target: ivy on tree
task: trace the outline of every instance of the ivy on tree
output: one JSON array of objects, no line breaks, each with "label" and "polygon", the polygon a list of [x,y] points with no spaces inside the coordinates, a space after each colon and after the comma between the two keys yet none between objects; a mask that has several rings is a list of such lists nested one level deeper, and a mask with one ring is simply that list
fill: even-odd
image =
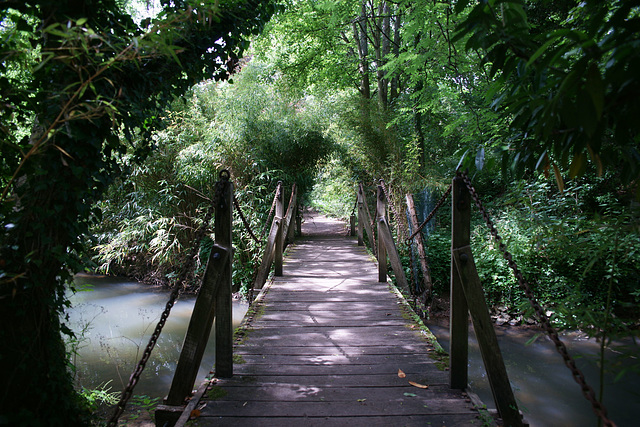
[{"label": "ivy on tree", "polygon": [[137,25],[116,0],[70,1],[24,1],[1,2],[0,71],[2,158],[0,165],[2,231],[0,235],[0,339],[3,343],[1,361],[6,371],[0,381],[0,418],[11,423],[61,425],[81,424],[84,415],[69,375],[62,333],[71,333],[59,317],[67,303],[64,284],[71,282],[72,274],[83,269],[83,240],[90,222],[100,215],[91,208],[108,186],[123,170],[118,159],[128,152],[142,160],[152,147],[149,137],[168,101],[195,83],[208,78],[227,79],[230,67],[248,45],[248,37],[259,32],[276,9],[274,1],[163,1],[160,14]]}]

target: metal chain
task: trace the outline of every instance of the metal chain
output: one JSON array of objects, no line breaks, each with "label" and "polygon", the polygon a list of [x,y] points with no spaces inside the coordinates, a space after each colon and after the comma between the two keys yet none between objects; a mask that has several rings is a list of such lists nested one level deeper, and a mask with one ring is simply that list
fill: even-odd
[{"label": "metal chain", "polygon": [[403,223],[402,218],[398,213],[392,199],[390,198],[390,194],[386,187],[386,182],[381,178],[379,181],[384,193],[385,197],[391,206],[395,219],[398,224],[403,237],[405,237],[409,234],[404,222]]},{"label": "metal chain", "polygon": [[530,303],[537,315],[543,327],[555,345],[557,350],[562,357],[567,367],[571,370],[574,380],[580,385],[583,395],[591,404],[594,412],[602,421],[605,426],[615,426],[615,423],[607,417],[607,411],[603,404],[597,400],[595,393],[592,387],[587,384],[583,372],[577,367],[574,358],[569,354],[565,345],[560,339],[558,333],[551,323],[549,318],[533,294],[531,288],[518,267],[511,254],[507,249],[496,229],[494,224],[481,202],[479,197],[467,174],[463,173],[461,176],[471,195],[476,205],[483,217],[496,243],[499,243],[499,250],[503,253],[503,257],[508,263]]},{"label": "metal chain", "polygon": [[200,243],[204,237],[207,228],[213,216],[213,212],[222,198],[225,187],[225,183],[229,180],[230,176],[227,170],[220,171],[220,180],[216,184],[216,189],[213,201],[209,208],[202,224],[197,231],[194,240],[199,243],[193,246],[190,254],[182,270],[180,277],[176,282],[159,320],[140,360],[131,375],[128,383],[123,392],[114,412],[107,425],[110,426],[116,426],[119,418],[123,413],[127,403],[133,394],[133,390],[138,382],[155,346],[173,306],[182,292],[184,287],[193,274],[195,262],[200,249]]},{"label": "metal chain", "polygon": [[261,240],[256,237],[242,210],[234,193],[233,202],[235,207],[245,227],[245,228],[249,233],[253,240],[257,243],[261,243]]},{"label": "metal chain", "polygon": [[407,243],[413,239],[417,234],[419,234],[426,224],[434,217],[436,213],[444,204],[450,194],[452,190],[452,186],[451,183],[443,195],[439,200],[434,208],[429,214],[420,226],[406,239]]}]

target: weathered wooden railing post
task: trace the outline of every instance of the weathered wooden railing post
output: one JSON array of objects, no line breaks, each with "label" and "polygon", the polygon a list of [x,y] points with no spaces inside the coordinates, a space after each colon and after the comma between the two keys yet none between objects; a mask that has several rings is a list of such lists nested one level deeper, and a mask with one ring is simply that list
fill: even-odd
[{"label": "weathered wooden railing post", "polygon": [[364,222],[365,222],[363,205],[364,201],[364,197],[363,193],[362,184],[360,184],[358,189],[357,196],[357,204],[358,226],[357,234],[358,238],[358,246],[364,246]]},{"label": "weathered wooden railing post", "polygon": [[302,236],[302,229],[301,227],[303,218],[302,211],[302,206],[300,206],[296,205],[296,232],[298,236]]},{"label": "weathered wooden railing post", "polygon": [[376,217],[378,240],[377,254],[379,275],[379,282],[386,282],[388,270],[386,244],[389,242],[385,242],[382,236],[381,227],[383,226],[382,222],[385,221],[386,215],[386,208],[387,204],[384,192],[382,186],[378,185],[377,190]]},{"label": "weathered wooden railing post", "polygon": [[468,341],[468,321],[470,313],[481,354],[499,415],[506,426],[522,426],[523,422],[508,377],[482,287],[470,246],[470,195],[462,177],[457,177],[453,180],[452,203],[452,235],[450,313],[450,383],[452,388],[463,389],[467,387]]},{"label": "weathered wooden railing post", "polygon": [[458,248],[470,245],[470,196],[462,178],[457,177],[453,179],[452,202],[452,246],[450,292],[450,387],[456,389],[465,389],[468,384],[468,347],[469,319],[467,302],[465,298],[460,277],[455,271],[453,251]]},{"label": "weathered wooden railing post", "polygon": [[215,244],[229,249],[229,260],[222,273],[221,284],[217,294],[215,310],[216,314],[216,325],[215,330],[216,348],[215,376],[221,378],[227,378],[233,376],[233,356],[232,352],[233,346],[233,325],[232,302],[232,266],[233,252],[232,248],[233,198],[233,184],[227,180],[222,182],[224,188],[215,215]]},{"label": "weathered wooden railing post", "polygon": [[220,181],[216,184],[215,229],[215,242],[208,260],[200,291],[196,300],[169,393],[163,405],[159,405],[155,415],[158,425],[173,424],[182,411],[182,404],[192,391],[213,324],[216,319],[216,363],[215,372],[217,377],[231,377],[233,369],[232,346],[233,342],[231,290],[232,262],[232,231],[233,185],[229,180],[228,170],[220,173]]},{"label": "weathered wooden railing post", "polygon": [[282,276],[283,253],[284,247],[283,224],[284,209],[283,204],[283,194],[282,181],[279,182],[280,190],[276,197],[275,220],[279,221],[279,225],[275,242],[274,265],[274,272],[275,276]]}]

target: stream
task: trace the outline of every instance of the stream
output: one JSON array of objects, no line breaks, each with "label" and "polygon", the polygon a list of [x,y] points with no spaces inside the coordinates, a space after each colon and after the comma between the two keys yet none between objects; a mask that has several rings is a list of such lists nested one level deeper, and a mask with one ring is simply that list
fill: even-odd
[{"label": "stream", "polygon": [[[74,279],[78,286],[89,285],[92,290],[79,292],[69,297],[73,307],[69,310],[69,324],[78,337],[75,360],[77,384],[88,389],[97,388],[105,384],[113,391],[119,392],[125,387],[133,369],[139,360],[167,302],[169,293],[165,290],[157,289],[123,278],[100,276],[79,275]],[[195,296],[183,296],[176,302],[133,394],[154,397],[164,397],[168,393],[195,301]],[[212,334],[209,340],[194,387],[199,386],[215,362],[215,346]],[[240,325],[248,306],[245,302],[233,300],[233,329]]]},{"label": "stream", "polygon": [[[168,298],[168,292],[120,278],[81,275],[76,277],[76,283],[80,288],[87,284],[92,290],[78,292],[70,297],[73,306],[69,311],[69,326],[76,332],[75,350],[76,381],[79,385],[89,389],[105,386],[113,392],[120,392],[127,383],[133,368],[140,358]],[[589,403],[584,397],[550,340],[543,335],[530,345],[525,344],[538,333],[535,329],[499,327],[496,330],[509,375],[519,405],[531,427],[564,426],[596,426],[597,422]],[[164,397],[168,392],[195,300],[192,295],[180,299],[175,305],[133,394],[153,397]],[[612,374],[605,377],[605,401],[610,417],[621,427],[638,425],[637,417],[640,410],[640,374],[629,372],[616,381]],[[598,390],[598,372],[596,358],[599,353],[599,344],[579,333],[564,333],[562,338],[584,372],[590,385]],[[475,337],[471,334],[470,342],[469,381],[472,388],[490,409],[494,406]],[[607,360],[630,367],[639,365],[640,346],[628,342],[628,348],[623,348],[623,343],[614,343],[617,351],[607,350]],[[196,387],[204,378],[215,361],[214,341],[210,338],[196,382]],[[427,324],[444,348],[448,350],[448,327],[440,322]],[[245,302],[233,301],[234,328],[239,325],[248,307]]]},{"label": "stream", "polygon": [[[535,328],[508,327],[500,326],[495,328],[501,350],[513,390],[520,409],[532,427],[560,426],[565,427],[597,426],[597,419],[592,410],[590,402],[583,397],[581,390],[551,340]],[[638,415],[640,411],[640,375],[636,372],[627,373],[616,381],[615,375],[610,373],[605,374],[604,402],[609,416],[619,427],[634,427],[638,425]],[[560,337],[584,374],[588,383],[598,395],[599,385],[599,370],[597,362],[600,351],[599,343],[580,332],[563,332]],[[474,334],[470,331],[469,352],[469,383],[472,389],[490,409],[495,407],[477,342]],[[640,345],[631,343],[616,342],[606,351],[607,367],[611,364],[639,368]],[[441,322],[427,322],[428,328],[434,333],[445,350],[449,349],[449,327]],[[526,343],[539,334],[533,344]]]}]

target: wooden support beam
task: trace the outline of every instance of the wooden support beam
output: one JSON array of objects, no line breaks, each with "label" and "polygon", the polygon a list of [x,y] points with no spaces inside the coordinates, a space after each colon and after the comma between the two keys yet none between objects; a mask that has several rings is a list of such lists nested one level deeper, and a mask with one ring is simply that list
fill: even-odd
[{"label": "wooden support beam", "polygon": [[452,257],[456,273],[459,277],[469,309],[480,350],[498,412],[506,426],[522,426],[523,422],[512,390],[493,326],[471,250],[469,246],[453,249]]},{"label": "wooden support beam", "polygon": [[[233,324],[232,301],[232,267],[233,253],[231,253],[227,262],[215,302],[216,318],[215,326],[216,350],[215,375],[219,378],[230,378],[233,374]],[[233,200],[233,183],[223,180],[220,184],[224,186],[221,199],[215,213],[215,243],[223,247],[232,248]]]},{"label": "wooden support beam", "polygon": [[230,249],[215,244],[213,247],[208,261],[199,295],[196,300],[176,369],[168,396],[164,402],[168,405],[181,406],[184,401],[190,394],[194,385],[215,316],[215,309],[214,302],[223,281],[230,255]]},{"label": "wooden support beam", "polygon": [[279,221],[281,225],[278,229],[275,241],[274,262],[274,276],[282,276],[283,250],[284,250],[283,219],[284,213],[283,196],[282,183],[278,182],[279,186],[281,189],[276,198],[275,219]]},{"label": "wooden support beam", "polygon": [[275,245],[276,240],[282,221],[277,218],[274,218],[266,243],[263,258],[254,282],[254,289],[261,289],[266,281],[269,272],[274,259]]},{"label": "wooden support beam", "polygon": [[460,278],[455,269],[455,264],[453,256],[453,251],[461,247],[467,247],[470,243],[470,196],[462,178],[456,176],[453,180],[452,203],[452,244],[450,290],[450,387],[456,389],[466,389],[468,384],[468,347],[469,319],[467,302]]},{"label": "wooden support beam", "polygon": [[395,275],[398,286],[406,292],[409,293],[409,286],[397,251],[390,228],[385,218],[381,218],[378,220],[379,242],[379,246],[385,246],[386,252]]},{"label": "wooden support beam", "polygon": [[292,225],[293,216],[296,209],[297,191],[297,187],[295,182],[292,187],[292,190],[289,203],[287,209],[285,216],[283,227],[283,233],[285,240],[285,246],[288,244],[293,242],[294,236],[294,228]]},{"label": "wooden support beam", "polygon": [[[423,276],[423,284],[425,291],[424,296],[425,294],[428,300],[431,298],[433,286],[427,260],[421,232],[412,240],[416,245],[421,269]],[[419,226],[419,222],[417,217],[414,200],[412,194],[406,194],[406,201],[409,212],[410,219],[413,230],[417,230]]]},{"label": "wooden support beam", "polygon": [[376,217],[377,223],[378,242],[377,253],[379,276],[379,282],[386,282],[388,270],[386,244],[388,243],[383,240],[381,229],[386,222],[385,215],[386,217],[386,209],[387,205],[386,200],[382,186],[379,185],[377,189]]}]

